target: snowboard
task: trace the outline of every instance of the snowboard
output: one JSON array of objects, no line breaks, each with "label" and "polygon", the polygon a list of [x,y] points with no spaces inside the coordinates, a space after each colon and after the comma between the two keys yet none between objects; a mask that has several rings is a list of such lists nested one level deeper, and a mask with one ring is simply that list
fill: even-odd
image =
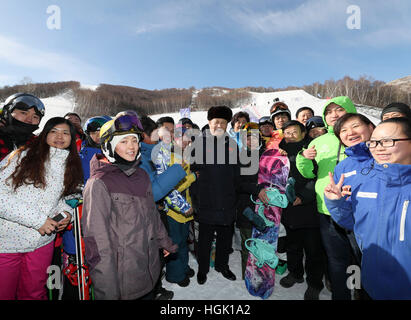
[{"label": "snowboard", "polygon": [[[290,168],[288,157],[280,154],[277,149],[267,149],[260,158],[259,163],[258,183],[263,184],[265,188],[277,188],[283,195],[286,186]],[[251,295],[266,299],[271,295],[274,289],[275,281],[275,270],[265,263],[261,267],[257,266],[258,261],[251,251],[249,252],[245,272],[245,284],[248,291]],[[281,218],[282,208],[275,206],[264,206],[264,214],[265,218],[274,224],[267,228],[262,232],[258,230],[254,227],[252,231],[252,238],[263,240],[268,243],[272,250],[276,251]],[[255,206],[255,214],[257,214],[259,207],[261,204]]]}]

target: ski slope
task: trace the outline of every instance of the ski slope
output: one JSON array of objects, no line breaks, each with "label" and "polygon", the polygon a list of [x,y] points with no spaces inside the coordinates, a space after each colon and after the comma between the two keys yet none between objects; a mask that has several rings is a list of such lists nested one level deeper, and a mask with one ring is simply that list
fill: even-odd
[{"label": "ski slope", "polygon": [[[249,113],[251,122],[252,121],[258,122],[259,118],[270,115],[270,107],[272,106],[274,99],[279,98],[279,100],[287,104],[294,120],[296,112],[300,107],[307,106],[313,109],[316,115],[322,115],[322,110],[326,100],[317,98],[309,94],[303,90],[291,90],[289,91],[285,91],[261,93],[250,92],[251,96],[250,102],[238,108],[232,108],[233,114],[240,111],[244,111]],[[207,118],[207,111],[199,111],[191,113],[190,119],[201,128],[208,123]],[[365,115],[376,125],[380,122],[379,117],[380,111],[371,110],[369,111],[366,107],[362,107],[358,112]],[[167,114],[167,115],[172,117],[176,123],[181,117],[179,112]],[[158,115],[152,115],[151,119],[156,120],[165,115],[163,113]]]},{"label": "ski slope", "polygon": [[[240,111],[245,111],[249,113],[251,121],[256,121],[263,116],[270,116],[270,108],[276,98],[288,105],[294,120],[295,114],[300,107],[307,106],[313,109],[316,115],[321,115],[322,110],[326,100],[317,98],[309,94],[303,90],[291,90],[285,91],[261,93],[250,92],[251,97],[249,102],[240,107],[232,109],[233,114]],[[45,105],[46,109],[45,115],[40,124],[40,129],[35,132],[40,132],[47,120],[56,116],[63,116],[68,112],[74,111],[75,106],[74,95],[69,91],[65,93],[54,97],[41,99]],[[380,111],[373,108],[362,107],[358,109],[359,113],[366,115],[375,125],[380,122],[379,117]],[[207,111],[197,111],[190,114],[190,119],[201,128],[208,123],[207,118]],[[176,113],[149,115],[155,121],[161,117],[166,116],[171,116],[177,124],[181,116],[179,112],[174,112]],[[83,87],[94,91],[98,86],[90,85],[83,85]],[[84,123],[86,119],[81,122]]]}]

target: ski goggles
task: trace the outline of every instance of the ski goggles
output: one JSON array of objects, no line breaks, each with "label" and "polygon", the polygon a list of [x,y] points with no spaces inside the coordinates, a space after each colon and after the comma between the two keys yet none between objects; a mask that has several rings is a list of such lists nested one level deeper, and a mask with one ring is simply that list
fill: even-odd
[{"label": "ski goggles", "polygon": [[282,110],[289,110],[288,106],[284,103],[280,102],[276,102],[271,108],[270,110],[270,114],[271,114],[279,110],[279,109]]},{"label": "ski goggles", "polygon": [[43,103],[42,103],[40,99],[34,96],[26,94],[24,94],[16,97],[7,103],[6,106],[10,106],[9,109],[11,113],[15,108],[26,111],[32,108],[34,108],[36,113],[41,117],[43,117],[45,113],[45,107]]},{"label": "ski goggles", "polygon": [[137,116],[133,115],[129,115],[127,114],[105,123],[100,130],[100,139],[103,141],[110,140],[114,136],[119,135],[123,135],[127,133],[135,133],[140,137],[142,133],[141,123]]},{"label": "ski goggles", "polygon": [[107,119],[106,119],[102,117],[93,117],[95,118],[90,118],[86,123],[84,127],[84,131],[89,132],[94,132],[100,130],[103,125],[107,122]]}]

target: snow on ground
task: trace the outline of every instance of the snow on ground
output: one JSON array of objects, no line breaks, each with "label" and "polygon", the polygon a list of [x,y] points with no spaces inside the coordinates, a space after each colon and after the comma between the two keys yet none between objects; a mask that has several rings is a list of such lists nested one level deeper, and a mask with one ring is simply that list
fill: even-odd
[{"label": "snow on ground", "polygon": [[[174,292],[173,300],[262,300],[261,298],[253,296],[249,294],[245,285],[245,281],[241,279],[241,256],[239,250],[235,250],[230,256],[229,265],[230,269],[237,277],[237,281],[231,281],[226,279],[219,273],[210,267],[210,271],[207,275],[207,280],[205,284],[199,285],[196,278],[198,267],[197,261],[191,253],[189,259],[189,266],[195,270],[196,274],[191,280],[189,286],[185,287],[180,287],[179,285],[170,283],[163,279],[162,283],[163,287]],[[279,283],[280,279],[288,274],[288,270],[282,275],[276,275],[274,290],[272,294],[267,300],[303,300],[304,294],[307,287],[306,282],[300,284],[296,284],[292,287],[287,289],[282,287]],[[319,296],[320,300],[331,300],[331,293],[324,287]]]}]

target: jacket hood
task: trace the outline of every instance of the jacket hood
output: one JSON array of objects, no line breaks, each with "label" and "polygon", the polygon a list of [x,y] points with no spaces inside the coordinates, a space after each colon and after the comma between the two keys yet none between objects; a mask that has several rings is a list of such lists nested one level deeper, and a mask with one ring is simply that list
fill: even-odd
[{"label": "jacket hood", "polygon": [[329,132],[331,130],[333,133],[333,127],[328,125],[325,119],[325,111],[327,107],[328,106],[332,103],[334,103],[342,107],[346,110],[347,113],[357,113],[356,107],[354,105],[350,98],[346,96],[340,96],[334,98],[327,101],[323,108],[322,113],[322,118],[326,128]]}]

